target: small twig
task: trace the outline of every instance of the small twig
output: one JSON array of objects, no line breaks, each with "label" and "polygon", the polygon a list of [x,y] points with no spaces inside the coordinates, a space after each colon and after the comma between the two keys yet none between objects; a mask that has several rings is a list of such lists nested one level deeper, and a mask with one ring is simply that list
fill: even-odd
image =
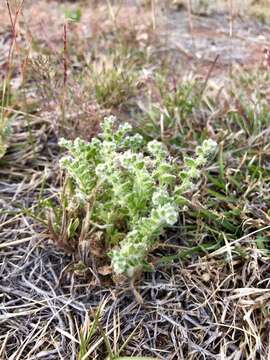
[{"label": "small twig", "polygon": [[189,25],[189,29],[191,37],[192,45],[193,49],[195,49],[195,44],[193,34],[194,27],[193,29],[192,13],[192,5],[191,0],[187,0],[188,17]]},{"label": "small twig", "polygon": [[206,77],[201,90],[200,96],[202,97],[203,94],[206,88],[210,77],[213,71],[218,60],[220,55],[219,54],[217,55],[216,56],[209,69]]},{"label": "small twig", "polygon": [[163,112],[160,116],[160,132],[161,140],[164,141],[164,117]]},{"label": "small twig", "polygon": [[[6,0],[6,3],[8,10],[9,17],[12,29],[12,39],[9,48],[7,63],[7,69],[3,83],[2,92],[2,97],[1,99],[2,105],[7,105],[5,102],[5,98],[8,98],[9,85],[11,74],[11,68],[14,49],[16,42],[17,33],[16,32],[16,26],[17,22],[24,0],[22,0],[20,4],[17,8],[15,13],[14,18],[13,18],[9,0]],[[1,127],[1,123],[2,121],[4,127],[4,117],[5,119],[3,107],[2,108],[0,120],[0,129]]]},{"label": "small twig", "polygon": [[114,23],[115,23],[116,18],[114,13],[112,5],[110,0],[106,0],[110,15],[111,18]]},{"label": "small twig", "polygon": [[229,23],[229,29],[230,47],[230,77],[232,74],[232,54],[233,48],[232,44],[233,32],[233,16],[234,18],[233,9],[233,0],[228,0],[229,14],[230,12]]},{"label": "small twig", "polygon": [[12,41],[9,49],[8,58],[8,68],[7,72],[9,72],[10,68],[13,51],[14,46],[16,45],[17,35],[17,31],[16,27],[19,15],[21,11],[24,1],[25,0],[22,0],[20,4],[16,9],[15,14],[13,19],[11,8],[10,5],[9,0],[6,0],[6,2],[8,10],[9,17],[12,29]]},{"label": "small twig", "polygon": [[63,38],[64,50],[63,64],[64,66],[64,89],[66,89],[67,83],[67,23],[65,23],[64,26],[64,34]]},{"label": "small twig", "polygon": [[155,4],[155,0],[151,0],[151,8],[152,22],[153,30],[156,30],[156,13]]},{"label": "small twig", "polygon": [[1,244],[0,245],[0,249],[2,249],[6,247],[14,246],[25,243],[26,242],[28,242],[32,240],[33,238],[33,236],[32,236],[25,238],[12,241],[5,242]]},{"label": "small twig", "polygon": [[68,69],[67,49],[67,24],[66,21],[63,27],[63,69],[64,73],[63,80],[63,94],[61,107],[62,113],[62,122],[64,126],[66,116],[65,112],[66,102],[67,91]]},{"label": "small twig", "polygon": [[136,299],[139,304],[143,304],[143,299],[139,292],[138,291],[135,286],[135,284],[134,284],[136,279],[134,277],[132,280],[131,278],[130,285],[130,286]]}]

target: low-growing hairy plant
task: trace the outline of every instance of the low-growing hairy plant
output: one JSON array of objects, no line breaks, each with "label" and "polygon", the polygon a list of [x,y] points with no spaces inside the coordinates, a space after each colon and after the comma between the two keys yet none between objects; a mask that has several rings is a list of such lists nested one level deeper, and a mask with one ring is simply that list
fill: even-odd
[{"label": "low-growing hairy plant", "polygon": [[[102,230],[114,271],[118,274],[124,274],[130,277],[147,265],[146,260],[147,255],[166,228],[174,225],[177,221],[180,208],[183,203],[183,194],[194,189],[196,180],[200,177],[201,169],[206,163],[209,156],[217,146],[213,140],[205,140],[202,145],[196,148],[196,158],[184,158],[184,168],[178,158],[170,156],[168,151],[162,143],[155,140],[146,143],[141,135],[132,133],[132,127],[127,123],[122,124],[116,129],[115,117],[107,117],[102,124],[103,132],[99,138],[95,137],[91,142],[86,142],[78,138],[73,142],[62,139],[59,143],[68,150],[68,154],[61,159],[61,167],[66,171],[68,184],[62,201],[67,212],[71,212],[74,216],[67,227],[70,241],[73,242],[79,228],[81,236]],[[54,219],[51,225],[56,233],[59,229]]]}]

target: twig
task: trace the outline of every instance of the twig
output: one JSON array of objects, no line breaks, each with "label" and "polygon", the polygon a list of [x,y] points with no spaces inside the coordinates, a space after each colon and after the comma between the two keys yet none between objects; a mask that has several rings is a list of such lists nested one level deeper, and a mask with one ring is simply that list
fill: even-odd
[{"label": "twig", "polygon": [[67,76],[68,69],[67,50],[67,24],[66,21],[63,27],[63,72],[64,70],[63,79],[63,94],[61,107],[62,113],[62,125],[66,124],[65,123],[66,113],[65,109],[66,105],[67,88],[67,84],[68,74]]},{"label": "twig", "polygon": [[151,8],[152,22],[153,30],[156,30],[156,13],[155,4],[155,0],[151,0]]},{"label": "twig", "polygon": [[[16,39],[17,35],[16,30],[16,26],[17,22],[24,0],[22,0],[20,4],[17,8],[15,13],[14,18],[13,18],[9,0],[6,0],[6,3],[8,11],[10,21],[12,29],[12,38],[11,43],[9,48],[7,64],[7,69],[3,83],[2,93],[2,97],[1,101],[2,105],[8,105],[5,103],[5,99],[9,97],[7,95],[9,80],[10,82],[12,60],[14,47],[16,43]],[[1,128],[1,123],[3,123],[3,128],[4,126],[4,109],[2,108],[0,120],[0,130]]]},{"label": "twig", "polygon": [[210,77],[213,71],[218,60],[220,55],[218,53],[215,58],[210,67],[204,82],[201,90],[200,96],[201,98],[206,88]]},{"label": "twig", "polygon": [[233,32],[233,0],[228,0],[229,14],[230,12],[229,23],[229,29],[230,47],[230,77],[232,74],[232,54],[233,48],[232,44]]},{"label": "twig", "polygon": [[193,34],[194,27],[193,29],[192,13],[192,5],[191,0],[187,0],[187,4],[188,14],[189,27],[191,38],[193,50],[195,50],[195,44]]},{"label": "twig", "polygon": [[[64,89],[66,89],[67,83],[67,23],[65,23],[64,26],[64,35],[63,37],[64,51],[63,63],[64,67]],[[66,90],[65,91],[66,93]]]}]

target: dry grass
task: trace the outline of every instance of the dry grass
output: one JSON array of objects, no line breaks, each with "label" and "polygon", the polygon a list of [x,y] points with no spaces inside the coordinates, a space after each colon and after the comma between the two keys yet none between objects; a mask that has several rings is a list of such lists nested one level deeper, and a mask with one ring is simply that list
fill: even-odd
[{"label": "dry grass", "polygon": [[[251,23],[251,35],[241,42],[241,26],[236,22],[233,35],[248,53],[233,54],[252,71],[246,72],[237,65],[228,79],[228,61],[223,52],[227,37],[216,47],[221,57],[209,73],[214,56],[211,50],[200,59],[190,44],[187,15],[173,10],[162,12],[157,2],[155,10],[155,31],[153,31],[153,7],[133,4],[113,7],[113,13],[109,12],[107,3],[81,5],[81,21],[68,24],[66,86],[64,82],[63,35],[64,11],[57,1],[35,3],[25,0],[24,10],[18,23],[11,91],[13,98],[4,114],[13,119],[13,131],[6,154],[0,162],[0,359],[91,359],[104,360],[106,356],[133,355],[153,356],[163,360],[190,359],[266,359],[270,358],[269,323],[269,210],[270,206],[269,187],[269,74],[261,65],[261,56],[248,46],[255,41],[259,49],[266,43],[259,35],[269,33],[259,24]],[[98,274],[93,267],[83,266],[73,255],[56,248],[48,234],[45,219],[38,216],[44,199],[55,201],[62,179],[58,166],[60,151],[56,142],[61,134],[73,139],[78,135],[88,139],[99,131],[99,123],[105,114],[112,113],[131,121],[147,136],[156,136],[167,142],[173,152],[192,153],[196,144],[209,136],[219,142],[219,153],[207,176],[202,177],[199,191],[191,198],[181,213],[179,224],[164,237],[149,259],[157,270],[144,274],[134,289],[128,283],[116,284],[106,270]],[[12,36],[5,5],[1,4],[1,22],[7,35],[0,48],[0,72],[2,80],[6,73],[6,59]],[[206,39],[204,47],[210,47],[210,33],[201,32],[197,40]],[[98,75],[102,64],[110,74],[104,80]],[[120,62],[124,77],[112,73]],[[78,4],[65,3],[63,7],[76,10]],[[189,40],[174,42],[180,32]],[[224,21],[219,17],[212,17],[207,24]],[[193,18],[195,35],[201,20]],[[101,98],[94,90],[101,85]],[[142,300],[141,304],[133,294],[137,292]],[[22,80],[21,64],[25,64]],[[229,22],[225,19],[224,32]],[[132,80],[127,84],[125,76]]]}]

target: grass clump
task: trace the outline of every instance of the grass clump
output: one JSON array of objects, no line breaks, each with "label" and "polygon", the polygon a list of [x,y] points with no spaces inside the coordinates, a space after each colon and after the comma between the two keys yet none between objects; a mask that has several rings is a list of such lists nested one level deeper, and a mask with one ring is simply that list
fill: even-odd
[{"label": "grass clump", "polygon": [[8,138],[11,132],[11,129],[10,122],[6,120],[7,119],[1,117],[0,120],[0,158],[3,157],[7,149],[8,143]]},{"label": "grass clump", "polygon": [[198,109],[201,102],[199,85],[201,85],[198,81],[192,80],[184,80],[180,82],[170,79],[167,75],[157,74],[154,79],[149,92],[150,94],[145,108],[139,116],[138,123],[144,134],[153,138],[160,137],[163,141],[165,138],[174,139],[185,134],[190,130],[192,130],[192,122],[193,112]]},{"label": "grass clump", "polygon": [[86,142],[78,138],[73,142],[62,139],[60,144],[68,150],[68,155],[63,157],[61,161],[62,168],[66,170],[68,179],[70,192],[65,194],[66,208],[70,209],[76,218],[71,220],[69,228],[74,230],[71,237],[75,238],[78,229],[82,226],[85,235],[102,229],[107,247],[114,271],[118,274],[122,274],[132,277],[147,264],[145,260],[149,251],[166,228],[172,226],[177,222],[179,210],[183,202],[183,194],[192,190],[201,173],[200,169],[205,165],[208,158],[217,145],[211,140],[204,141],[202,145],[196,148],[196,158],[185,158],[183,168],[176,157],[171,157],[163,144],[155,140],[146,143],[141,135],[137,134],[133,135],[131,126],[125,122],[115,129],[115,117],[110,117],[105,119],[102,125],[103,132],[100,138],[93,138],[91,142]]},{"label": "grass clump", "polygon": [[4,82],[2,89],[2,91],[0,91],[0,157],[1,159],[4,155],[7,149],[8,145],[8,140],[11,133],[11,122],[10,115],[8,110],[8,106],[10,105],[12,98],[11,94],[10,93],[10,88]]},{"label": "grass clump", "polygon": [[89,89],[94,95],[96,102],[101,106],[105,108],[115,108],[126,103],[135,93],[135,72],[133,66],[116,58],[115,57],[112,62],[106,59],[100,63],[98,62],[90,67],[89,77]]}]

